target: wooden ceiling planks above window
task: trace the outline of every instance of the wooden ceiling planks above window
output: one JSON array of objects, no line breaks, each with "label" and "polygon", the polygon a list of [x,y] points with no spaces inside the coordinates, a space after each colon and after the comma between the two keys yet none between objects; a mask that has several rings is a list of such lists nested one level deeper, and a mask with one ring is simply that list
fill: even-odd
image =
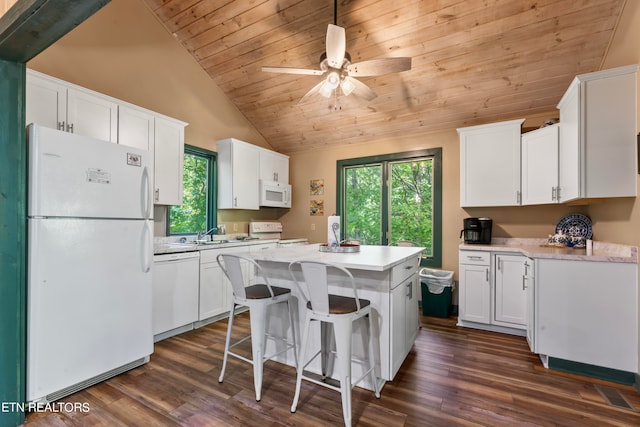
[{"label": "wooden ceiling planks above window", "polygon": [[379,95],[369,103],[351,96],[338,98],[341,109],[332,108],[335,103],[320,96],[304,106],[297,103],[322,77],[261,72],[262,65],[318,69],[320,55],[324,52],[327,24],[333,23],[333,0],[145,0],[170,33],[174,35],[276,150],[286,153],[337,144],[360,143],[396,135],[406,135],[476,124],[552,111],[575,75],[600,70],[625,0],[445,0],[437,1],[339,0],[337,23],[346,29],[347,48],[354,62],[385,57],[412,56],[412,69],[406,72],[359,79]]}]

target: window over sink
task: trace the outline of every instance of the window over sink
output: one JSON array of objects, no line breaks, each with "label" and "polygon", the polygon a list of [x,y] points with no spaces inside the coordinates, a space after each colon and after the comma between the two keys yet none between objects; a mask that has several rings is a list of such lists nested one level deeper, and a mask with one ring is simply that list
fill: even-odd
[{"label": "window over sink", "polygon": [[185,145],[184,154],[184,177],[183,182],[184,190],[182,206],[171,206],[167,211],[167,235],[190,235],[210,229],[216,226],[216,199],[216,153],[196,147]]}]

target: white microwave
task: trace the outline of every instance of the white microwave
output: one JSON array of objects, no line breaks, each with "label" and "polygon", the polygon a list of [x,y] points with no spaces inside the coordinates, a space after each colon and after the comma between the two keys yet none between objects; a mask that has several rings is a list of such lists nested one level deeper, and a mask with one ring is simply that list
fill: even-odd
[{"label": "white microwave", "polygon": [[291,208],[291,185],[272,181],[259,180],[259,206]]}]

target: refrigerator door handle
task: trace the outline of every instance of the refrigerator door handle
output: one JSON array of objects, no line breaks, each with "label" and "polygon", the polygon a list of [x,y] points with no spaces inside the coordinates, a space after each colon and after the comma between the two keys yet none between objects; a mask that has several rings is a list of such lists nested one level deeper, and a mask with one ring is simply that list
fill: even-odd
[{"label": "refrigerator door handle", "polygon": [[151,222],[145,219],[141,237],[140,252],[141,265],[143,273],[147,273],[150,271],[153,260],[153,250],[151,242],[152,238],[152,232],[149,223]]},{"label": "refrigerator door handle", "polygon": [[150,185],[151,185],[148,168],[145,166],[142,173],[141,182],[140,194],[141,200],[140,199],[143,217],[146,220],[150,219],[150,214],[152,202],[151,197],[151,190]]}]

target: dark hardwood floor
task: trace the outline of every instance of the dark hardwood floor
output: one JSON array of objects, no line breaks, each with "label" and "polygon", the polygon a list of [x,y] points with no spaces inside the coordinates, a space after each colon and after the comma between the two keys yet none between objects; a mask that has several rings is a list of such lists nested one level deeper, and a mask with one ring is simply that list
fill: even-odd
[{"label": "dark hardwood floor", "polygon": [[[530,354],[525,338],[455,327],[455,318],[445,319],[421,317],[423,327],[412,350],[393,382],[386,383],[379,400],[369,391],[355,387],[353,395],[353,424],[361,426],[640,426],[640,394],[630,387],[544,369],[536,355]],[[230,357],[224,383],[218,384],[227,322],[221,321],[158,343],[148,364],[65,398],[60,401],[85,403],[89,411],[29,413],[25,425],[36,426],[310,426],[343,425],[339,394],[304,381],[296,414],[289,413],[295,382],[295,369],[272,361],[265,364],[262,402],[255,402],[251,366]],[[634,409],[625,409],[609,404],[597,388],[616,389]],[[249,329],[247,313],[239,316],[235,330],[238,336]]]}]

